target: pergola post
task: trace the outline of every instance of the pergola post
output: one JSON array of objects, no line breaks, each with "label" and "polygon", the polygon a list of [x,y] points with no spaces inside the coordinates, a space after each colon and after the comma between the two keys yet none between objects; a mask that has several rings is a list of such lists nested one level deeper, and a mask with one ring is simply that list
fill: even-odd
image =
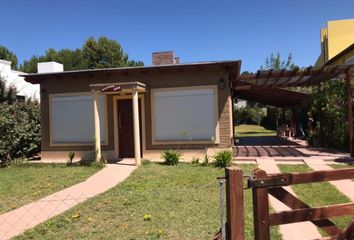
[{"label": "pergola post", "polygon": [[[323,102],[320,102],[319,113],[320,130],[320,147],[324,148],[324,137],[323,120],[322,103]],[[317,89],[320,94],[321,94],[321,85],[319,85]]]},{"label": "pergola post", "polygon": [[282,107],[282,122],[283,126],[285,122],[285,109],[286,108]]},{"label": "pergola post", "polygon": [[101,147],[100,128],[100,120],[99,115],[98,104],[99,92],[96,90],[94,90],[93,93],[93,97],[94,117],[94,126],[95,134],[94,139],[95,143],[96,161],[100,161],[101,159]]},{"label": "pergola post", "polygon": [[349,146],[351,157],[354,157],[353,134],[353,120],[352,101],[352,96],[351,77],[351,69],[353,68],[349,68],[346,74],[346,81],[347,99],[347,104],[348,110],[347,108],[348,116],[348,123],[349,141]]},{"label": "pergola post", "polygon": [[133,118],[134,138],[134,151],[135,163],[136,165],[140,165],[141,159],[140,138],[140,134],[139,117],[139,110],[138,91],[135,89],[134,88],[132,94],[133,114]]}]

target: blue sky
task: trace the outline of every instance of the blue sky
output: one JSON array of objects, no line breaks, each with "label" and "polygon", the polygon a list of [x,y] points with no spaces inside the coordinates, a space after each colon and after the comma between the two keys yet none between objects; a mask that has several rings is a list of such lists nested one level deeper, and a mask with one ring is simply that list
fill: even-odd
[{"label": "blue sky", "polygon": [[248,0],[186,0],[171,1],[167,0],[131,0],[127,1],[93,0],[62,0],[58,1],[42,0],[0,0],[2,25],[0,29],[0,45],[4,45],[17,54],[19,60],[28,59],[33,55],[42,55],[47,48],[79,48],[88,36],[98,37],[102,35],[118,41],[129,55],[131,59],[141,60],[147,65],[151,65],[151,53],[155,51],[174,50],[176,55],[180,57],[182,62],[242,59],[242,70],[256,71],[263,63],[268,54],[279,52],[285,59],[288,53],[292,53],[296,64],[303,66],[313,65],[320,52],[319,34],[320,28],[326,25],[327,20],[354,18],[354,0]]}]

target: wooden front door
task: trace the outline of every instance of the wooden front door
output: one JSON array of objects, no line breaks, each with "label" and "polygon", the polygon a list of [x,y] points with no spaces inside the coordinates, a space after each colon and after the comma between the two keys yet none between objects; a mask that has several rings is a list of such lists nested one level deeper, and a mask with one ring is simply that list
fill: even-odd
[{"label": "wooden front door", "polygon": [[[123,100],[118,100],[117,104],[118,110],[118,128],[119,156],[121,158],[134,158],[134,135],[133,120],[132,99],[121,99]],[[139,98],[139,114],[140,136],[140,140],[142,140],[141,129],[141,102]],[[140,144],[141,147],[141,141]]]}]

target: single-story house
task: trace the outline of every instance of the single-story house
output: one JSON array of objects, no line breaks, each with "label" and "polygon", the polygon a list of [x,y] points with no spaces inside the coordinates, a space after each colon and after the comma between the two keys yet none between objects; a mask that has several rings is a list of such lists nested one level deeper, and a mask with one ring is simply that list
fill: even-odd
[{"label": "single-story house", "polygon": [[179,63],[179,58],[175,58],[173,51],[152,53],[153,66],[126,67],[102,69],[91,69],[72,71],[63,71],[63,65],[54,62],[38,63],[38,73],[25,75],[25,80],[33,84],[40,84],[41,122],[42,135],[41,150],[42,161],[66,161],[69,152],[75,152],[77,158],[89,158],[96,151],[98,156],[104,155],[108,159],[114,160],[122,158],[135,158],[136,164],[140,163],[141,158],[153,160],[159,160],[162,151],[168,149],[178,149],[183,152],[183,160],[190,160],[194,157],[201,157],[221,148],[229,148],[233,145],[232,100],[229,81],[239,75],[241,61],[225,61],[186,63]]}]

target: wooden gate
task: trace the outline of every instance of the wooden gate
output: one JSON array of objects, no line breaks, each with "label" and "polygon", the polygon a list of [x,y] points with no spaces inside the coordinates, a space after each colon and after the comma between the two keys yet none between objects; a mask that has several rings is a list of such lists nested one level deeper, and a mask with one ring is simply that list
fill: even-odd
[{"label": "wooden gate", "polygon": [[[349,179],[354,179],[354,169],[343,169],[323,171],[316,171],[305,173],[268,174],[264,171],[260,169],[254,169],[248,180],[248,188],[251,188],[253,196],[254,226],[254,240],[270,240],[270,227],[272,226],[299,222],[310,221],[332,237],[322,238],[322,239],[341,240],[354,240],[354,220],[343,230],[336,226],[329,218],[354,214],[354,203],[341,204],[312,208],[282,187],[298,184],[302,184]],[[245,240],[244,230],[243,195],[243,177],[242,170],[236,167],[226,168],[227,206],[227,222],[226,227],[227,231],[226,240]],[[274,213],[269,213],[269,194],[270,194],[293,210]]]}]

